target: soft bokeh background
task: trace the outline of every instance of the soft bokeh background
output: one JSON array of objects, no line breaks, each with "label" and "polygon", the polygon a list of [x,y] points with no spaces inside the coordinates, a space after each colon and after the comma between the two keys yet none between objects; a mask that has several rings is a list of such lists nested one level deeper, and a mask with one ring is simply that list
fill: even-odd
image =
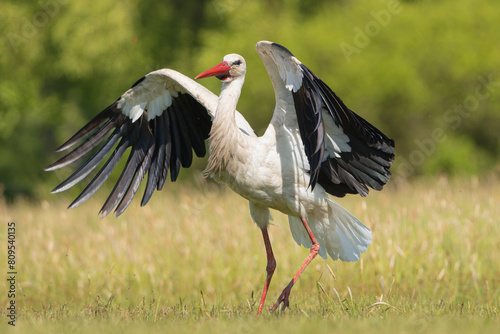
[{"label": "soft bokeh background", "polygon": [[[264,68],[253,47],[257,41],[267,39],[284,45],[333,88],[349,107],[373,123],[396,141],[397,157],[394,172],[396,180],[427,174],[444,173],[466,175],[498,171],[500,143],[498,132],[500,121],[500,73],[499,22],[500,3],[495,1],[317,1],[295,0],[175,0],[71,1],[65,0],[13,1],[3,1],[0,13],[0,30],[2,34],[2,49],[0,56],[0,189],[8,199],[20,194],[43,198],[62,176],[56,173],[44,173],[42,168],[55,159],[54,149],[91,117],[111,103],[143,75],[158,68],[170,67],[192,77],[220,61],[225,54],[235,52],[244,55],[248,64],[248,76],[238,108],[247,118],[258,133],[262,133],[271,117],[274,101],[273,90]],[[218,94],[220,83],[215,79],[202,82]],[[203,161],[194,167],[203,168]]]}]

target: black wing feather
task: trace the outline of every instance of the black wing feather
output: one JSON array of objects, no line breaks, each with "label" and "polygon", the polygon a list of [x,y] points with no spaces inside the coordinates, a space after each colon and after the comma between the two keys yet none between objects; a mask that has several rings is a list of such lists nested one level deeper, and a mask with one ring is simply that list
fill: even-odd
[{"label": "black wing feather", "polygon": [[141,182],[150,166],[151,162],[152,154],[155,148],[154,139],[148,125],[146,120],[144,119],[141,126],[141,135],[140,133],[141,140],[140,144],[136,151],[140,161],[139,167],[133,168],[135,169],[134,174],[131,180],[127,190],[125,194],[116,208],[115,213],[117,216],[124,212],[124,211],[128,206],[131,202],[140,185]]},{"label": "black wing feather", "polygon": [[103,166],[84,190],[70,205],[68,208],[73,208],[83,203],[87,200],[101,187],[111,174],[114,169],[125,152],[130,145],[132,138],[134,138],[136,134],[136,128],[129,125],[132,125],[128,123],[122,126],[127,130],[125,135],[121,138],[120,142],[113,153]]},{"label": "black wing feather", "polygon": [[[73,186],[89,175],[101,162],[105,162],[93,178],[78,197],[70,204],[69,208],[76,207],[90,198],[106,181],[129,147],[130,153],[123,171],[100,211],[101,216],[107,216],[114,208],[116,216],[124,212],[131,202],[146,174],[148,178],[141,204],[145,206],[156,189],[161,190],[170,171],[170,179],[175,182],[182,167],[188,167],[192,164],[193,150],[198,157],[206,156],[205,140],[208,138],[212,122],[207,110],[189,94],[181,93],[172,99],[172,104],[160,115],[148,121],[146,112],[134,122],[118,108],[118,100],[97,115],[57,150],[65,150],[80,142],[78,147],[46,168],[46,170],[54,170],[68,165],[87,156],[91,151],[96,150],[74,173],[54,189],[53,192],[63,191]],[[144,78],[140,78],[133,86],[140,85]],[[114,146],[114,151],[109,155]]]},{"label": "black wing feather", "polygon": [[[102,217],[106,216],[118,202],[122,197],[126,189],[135,170],[142,159],[141,154],[141,149],[144,142],[140,136],[140,131],[138,127],[134,127],[130,137],[130,141],[129,143],[132,147],[126,165],[123,170],[118,180],[108,198],[103,206],[100,211]],[[140,123],[141,119],[137,121]]]},{"label": "black wing feather", "polygon": [[164,123],[165,112],[163,114],[151,121],[150,120],[150,125],[152,125],[153,132],[153,136],[155,139],[155,151],[153,154],[152,159],[151,166],[148,173],[148,178],[145,191],[141,202],[141,206],[146,205],[153,193],[156,187],[158,186],[164,161],[166,140],[166,131],[162,126]]},{"label": "black wing feather", "polygon": [[175,111],[173,108],[168,112],[169,119],[171,138],[172,142],[170,149],[170,178],[172,182],[176,181],[179,174],[181,163],[181,157],[182,153],[181,148],[181,138],[177,124]]},{"label": "black wing feather", "polygon": [[[394,159],[394,142],[372,125],[349,109],[337,95],[322,81],[304,65],[300,64],[303,75],[301,87],[293,95],[300,133],[309,162],[311,176],[309,186],[313,189],[317,183],[323,186],[328,193],[341,197],[348,193],[359,194],[364,197],[368,194],[368,186],[379,191],[388,180],[391,174],[389,169]],[[324,159],[325,148],[323,114],[322,109],[326,109],[336,124],[341,127],[344,132],[349,138],[350,152],[342,152],[339,158],[332,158]]]},{"label": "black wing feather", "polygon": [[[69,177],[58,186],[52,190],[52,193],[63,191],[70,188],[79,182],[93,171],[109,153],[118,140],[129,131],[129,127],[123,125],[116,130],[94,154],[94,155],[83,164]],[[78,157],[79,160],[83,155]]]},{"label": "black wing feather", "polygon": [[170,129],[170,118],[168,115],[168,109],[163,120],[164,133],[166,137],[164,148],[164,161],[162,170],[158,184],[157,189],[161,190],[167,178],[168,170],[169,170],[172,153],[172,135]]},{"label": "black wing feather", "polygon": [[193,158],[192,149],[192,145],[189,136],[186,123],[183,117],[184,110],[181,103],[179,103],[179,99],[175,99],[172,104],[172,106],[175,112],[175,117],[176,123],[175,125],[178,130],[180,149],[180,154],[181,166],[185,168],[190,167]]},{"label": "black wing feather", "polygon": [[[322,113],[321,109],[322,103],[321,97],[318,93],[313,80],[304,78],[302,86],[297,92],[293,94],[300,134],[304,144],[305,152],[309,160],[311,177],[309,185],[313,190],[316,182],[319,176],[321,161],[324,154],[324,124],[322,118]],[[305,76],[310,75],[306,71]]]},{"label": "black wing feather", "polygon": [[210,123],[210,117],[206,111],[200,107],[190,95],[182,94],[182,104],[183,112],[180,114],[183,119],[186,126],[193,149],[198,158],[204,156],[206,152],[205,138],[209,137],[210,127],[205,126]]}]

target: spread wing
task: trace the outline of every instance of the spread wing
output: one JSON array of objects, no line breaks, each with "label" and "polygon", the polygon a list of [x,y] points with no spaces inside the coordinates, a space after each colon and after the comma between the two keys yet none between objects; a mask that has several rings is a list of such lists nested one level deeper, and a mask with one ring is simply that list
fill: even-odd
[{"label": "spread wing", "polygon": [[256,48],[270,76],[275,90],[277,103],[272,121],[275,127],[287,127],[286,134],[298,130],[303,145],[295,145],[296,155],[304,157],[303,167],[309,171],[310,177],[309,186],[313,189],[318,183],[330,194],[341,197],[348,193],[359,193],[362,197],[368,194],[368,186],[379,191],[391,176],[390,170],[394,157],[394,142],[372,125],[349,109],[331,89],[288,50],[279,44],[265,41],[257,43]]},{"label": "spread wing", "polygon": [[[64,151],[78,144],[72,151],[45,169],[50,171],[64,167],[78,160],[87,158],[76,171],[51,192],[57,193],[68,189],[81,181],[97,168],[98,171],[80,195],[70,204],[69,208],[76,207],[91,197],[106,181],[128,148],[131,148],[126,164],[117,182],[100,211],[102,217],[107,215],[115,208],[116,217],[128,207],[146,173],[148,177],[141,205],[146,205],[155,189],[161,190],[169,174],[172,182],[176,180],[182,167],[187,168],[192,164],[193,152],[200,158],[206,155],[205,141],[209,136],[213,115],[216,110],[218,97],[200,84],[178,72],[168,69],[162,69],[148,74],[139,80],[126,92],[112,104],[97,115],[56,151]],[[239,113],[236,121],[244,133],[253,134],[253,130]]]}]

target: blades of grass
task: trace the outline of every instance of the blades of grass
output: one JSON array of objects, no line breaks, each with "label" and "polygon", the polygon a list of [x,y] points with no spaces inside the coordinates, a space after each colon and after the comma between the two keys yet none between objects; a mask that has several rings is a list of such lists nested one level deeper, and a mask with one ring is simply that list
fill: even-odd
[{"label": "blades of grass", "polygon": [[327,263],[326,266],[334,280],[336,280],[336,277],[333,271],[329,265]]},{"label": "blades of grass", "polygon": [[159,309],[161,297],[161,295],[158,299],[158,300],[155,311],[154,318],[154,323],[158,322],[157,321],[157,317]]},{"label": "blades of grass", "polygon": [[[391,308],[392,308],[401,313],[404,313],[401,310],[394,306],[388,303],[381,301],[377,302],[376,302],[369,306],[368,307],[367,309],[373,309],[378,306],[387,306],[387,308],[384,312]],[[368,312],[371,313],[372,311]]]},{"label": "blades of grass", "polygon": [[[317,280],[317,285],[319,290],[321,290],[321,291],[326,297],[328,301],[332,306],[333,308],[335,305],[332,300],[327,293],[324,288],[322,284],[318,281]],[[320,301],[321,303],[321,298]]]}]

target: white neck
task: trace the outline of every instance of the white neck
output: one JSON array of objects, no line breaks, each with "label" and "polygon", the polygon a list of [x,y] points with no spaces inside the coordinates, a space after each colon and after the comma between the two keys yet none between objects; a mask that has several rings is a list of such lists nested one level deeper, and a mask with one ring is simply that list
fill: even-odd
[{"label": "white neck", "polygon": [[223,82],[220,95],[219,94],[218,103],[214,119],[214,123],[218,118],[220,121],[224,121],[230,119],[233,121],[235,120],[235,114],[236,106],[238,102],[244,82],[244,76],[236,78],[229,82]]},{"label": "white neck", "polygon": [[242,139],[242,134],[236,123],[235,116],[236,106],[239,99],[244,81],[244,76],[240,76],[229,82],[224,82],[219,96],[217,108],[214,117],[210,134],[210,154],[207,167],[204,172],[204,176],[212,176],[226,169],[227,164],[231,160],[238,145],[238,141]]}]

